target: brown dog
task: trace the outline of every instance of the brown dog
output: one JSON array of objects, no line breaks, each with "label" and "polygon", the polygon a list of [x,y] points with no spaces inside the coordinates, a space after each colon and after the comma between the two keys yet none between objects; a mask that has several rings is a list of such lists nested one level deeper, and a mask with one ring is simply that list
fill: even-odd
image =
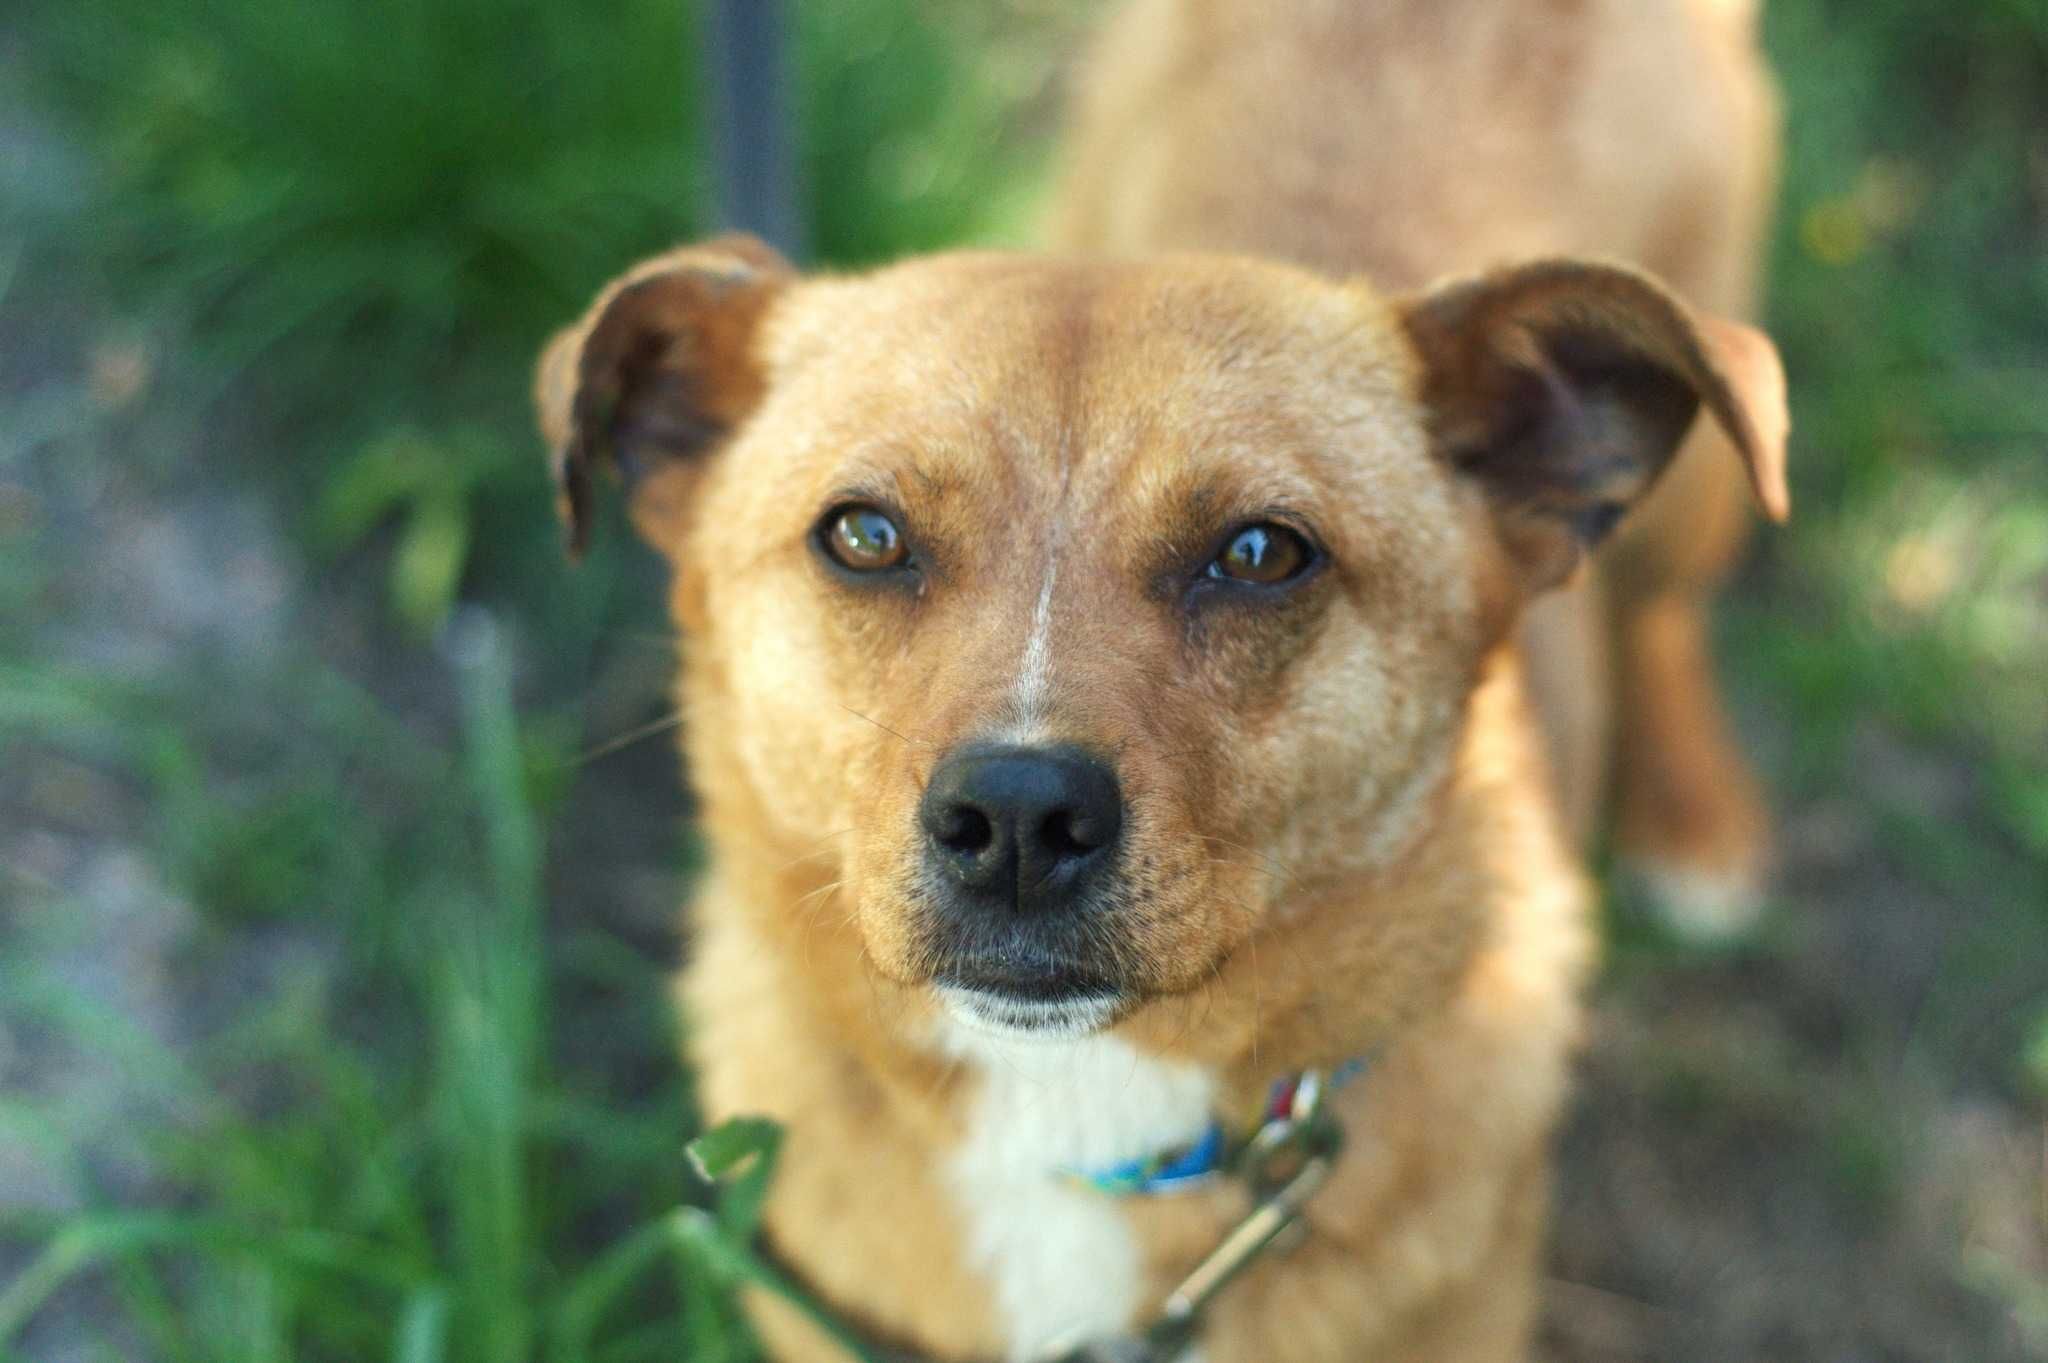
[{"label": "brown dog", "polygon": [[[593,469],[620,471],[638,528],[671,562],[691,763],[712,855],[683,993],[707,1115],[769,1114],[790,1133],[766,1220],[773,1249],[848,1321],[933,1359],[1026,1359],[1135,1331],[1249,1212],[1254,1191],[1228,1177],[1122,1198],[1099,1186],[1162,1151],[1184,1170],[1212,1132],[1258,1127],[1275,1080],[1372,1056],[1370,1071],[1316,1108],[1295,1081],[1272,1110],[1348,1140],[1306,1207],[1306,1235],[1259,1254],[1198,1321],[1207,1361],[1517,1359],[1530,1323],[1548,1158],[1587,953],[1582,882],[1555,826],[1513,643],[1524,609],[1651,487],[1703,407],[1736,446],[1767,502],[1782,501],[1778,409],[1744,412],[1728,374],[1769,364],[1769,343],[1733,325],[1700,321],[1646,277],[1600,265],[1537,263],[1398,300],[1286,266],[1200,255],[1118,265],[979,254],[931,258],[852,278],[799,278],[757,243],[733,238],[651,260],[611,288],[543,356],[538,399],[574,535],[584,533]],[[839,1357],[807,1323],[769,1301],[755,1315],[778,1359]]]},{"label": "brown dog", "polygon": [[[1658,274],[1698,308],[1740,318],[1755,302],[1759,247],[1774,190],[1778,122],[1773,88],[1756,47],[1751,0],[1136,0],[1102,38],[1091,63],[1053,237],[1060,247],[1123,254],[1188,249],[1252,252],[1406,289],[1442,276],[1546,254],[1587,254],[1631,262]],[[1763,808],[1746,766],[1730,742],[1712,678],[1703,607],[1742,547],[1748,520],[1738,461],[1706,427],[1660,489],[1601,558],[1586,590],[1556,596],[1532,617],[1528,658],[1561,800],[1582,840],[1597,822],[1613,747],[1617,851],[1676,927],[1707,938],[1743,930],[1758,910],[1769,844]],[[1770,382],[1769,367],[1746,366],[1739,383]]]}]

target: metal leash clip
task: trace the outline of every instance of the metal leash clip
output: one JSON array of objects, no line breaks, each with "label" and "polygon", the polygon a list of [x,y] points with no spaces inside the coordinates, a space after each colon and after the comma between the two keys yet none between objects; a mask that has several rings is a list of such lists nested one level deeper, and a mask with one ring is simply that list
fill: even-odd
[{"label": "metal leash clip", "polygon": [[1321,1071],[1304,1071],[1279,1110],[1271,1113],[1239,1152],[1236,1173],[1249,1184],[1257,1201],[1253,1208],[1169,1294],[1156,1321],[1139,1333],[1094,1341],[1056,1355],[1047,1363],[1175,1363],[1193,1342],[1203,1312],[1228,1285],[1267,1252],[1287,1247],[1300,1227],[1303,1209],[1330,1174],[1342,1145],[1342,1130],[1323,1110],[1329,1087]]}]

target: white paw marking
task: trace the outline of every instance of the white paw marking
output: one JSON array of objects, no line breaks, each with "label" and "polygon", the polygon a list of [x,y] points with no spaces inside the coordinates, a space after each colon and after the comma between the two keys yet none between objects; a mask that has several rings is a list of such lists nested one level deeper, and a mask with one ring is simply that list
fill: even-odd
[{"label": "white paw marking", "polygon": [[1752,879],[1739,874],[1719,873],[1654,862],[1631,862],[1625,870],[1666,925],[1681,938],[1700,945],[1737,941],[1753,931],[1762,916],[1765,899]]}]

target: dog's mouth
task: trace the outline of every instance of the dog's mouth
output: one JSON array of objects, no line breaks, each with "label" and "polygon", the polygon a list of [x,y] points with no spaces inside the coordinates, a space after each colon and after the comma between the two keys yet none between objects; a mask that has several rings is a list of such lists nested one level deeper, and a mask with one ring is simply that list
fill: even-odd
[{"label": "dog's mouth", "polygon": [[951,985],[939,985],[937,993],[950,1018],[975,1031],[1009,1039],[1056,1040],[1088,1036],[1109,1027],[1128,1007],[1124,996],[1114,993],[1076,995],[1053,999],[1030,998]]},{"label": "dog's mouth", "polygon": [[1033,956],[1023,957],[1006,954],[999,957],[956,958],[945,963],[933,976],[938,997],[950,1016],[970,1029],[1011,1038],[1050,1039],[1084,1036],[1104,1029],[1124,1013],[1133,1000],[1127,991],[1102,974],[1079,964]]}]

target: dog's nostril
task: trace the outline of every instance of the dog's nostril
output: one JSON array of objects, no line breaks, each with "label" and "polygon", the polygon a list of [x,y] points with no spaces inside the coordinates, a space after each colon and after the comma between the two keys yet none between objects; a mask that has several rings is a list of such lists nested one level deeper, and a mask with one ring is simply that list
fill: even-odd
[{"label": "dog's nostril", "polygon": [[1041,825],[1040,838],[1043,846],[1054,855],[1060,857],[1079,857],[1097,849],[1108,840],[1095,835],[1094,823],[1083,813],[1063,809],[1054,811]]},{"label": "dog's nostril", "polygon": [[950,851],[964,855],[975,855],[986,850],[994,842],[994,828],[989,818],[981,810],[965,805],[957,805],[948,811],[938,827],[933,830],[934,840]]}]

